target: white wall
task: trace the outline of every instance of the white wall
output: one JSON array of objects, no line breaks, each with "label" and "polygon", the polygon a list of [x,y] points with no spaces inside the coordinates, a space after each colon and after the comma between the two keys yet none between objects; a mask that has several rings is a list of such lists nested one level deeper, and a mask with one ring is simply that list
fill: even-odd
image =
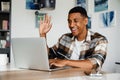
[{"label": "white wall", "polygon": [[[26,10],[25,7],[25,1],[27,0],[12,0],[12,8],[11,25],[11,37],[39,37],[38,28],[35,28],[35,10]],[[100,28],[98,24],[99,22],[97,20],[96,15],[97,17],[99,13],[94,13],[93,8],[93,1],[95,0],[89,0],[88,2],[89,4],[88,13],[92,15],[92,21],[93,19],[92,26],[92,31],[96,31],[100,33],[101,33],[107,37],[109,42],[108,49],[108,53],[107,58],[104,65],[103,66],[103,70],[111,72],[114,72],[115,68],[115,66],[114,62],[118,60],[120,55],[119,52],[120,52],[118,42],[120,38],[119,39],[118,35],[120,32],[119,26],[117,26],[109,28]],[[74,6],[75,6],[75,0],[56,0],[56,6],[55,10],[49,11],[38,11],[42,13],[44,13],[44,12],[49,14],[50,16],[51,14],[53,26],[51,30],[48,34],[47,36],[48,46],[51,46],[56,43],[59,37],[63,34],[70,31],[69,30],[67,23],[67,14],[70,9]],[[119,8],[120,0],[109,0],[109,10],[107,11],[114,10],[116,11],[120,10]]]},{"label": "white wall", "polygon": [[[12,23],[12,30],[11,37],[39,37],[38,28],[35,28],[35,11],[37,10],[26,10],[25,5],[25,1],[27,0],[12,0],[12,21],[11,19]],[[48,45],[51,46],[56,42],[57,42],[58,37],[60,37],[60,35],[64,33],[69,31],[68,27],[67,26],[67,14],[70,8],[71,9],[75,4],[74,0],[56,0],[56,6],[55,10],[49,11],[40,11],[38,12],[44,13],[48,13],[49,16],[50,14],[52,18],[52,22],[53,26],[51,30],[48,34],[48,39],[47,37],[48,43]],[[52,36],[52,41],[51,39]]]}]

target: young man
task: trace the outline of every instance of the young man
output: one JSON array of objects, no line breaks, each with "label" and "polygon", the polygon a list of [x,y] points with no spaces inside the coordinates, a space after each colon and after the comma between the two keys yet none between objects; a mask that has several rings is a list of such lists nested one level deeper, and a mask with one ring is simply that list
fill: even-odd
[{"label": "young man", "polygon": [[[67,33],[61,36],[59,39],[57,44],[50,48],[48,48],[49,55],[50,61],[50,65],[54,65],[60,67],[66,66],[77,67],[81,68],[83,70],[92,70],[92,69],[96,70],[101,67],[105,60],[107,52],[107,43],[108,43],[106,38],[100,34],[99,33],[95,33],[91,31],[88,30],[86,26],[87,26],[88,22],[88,18],[87,13],[85,9],[81,7],[75,7],[71,9],[68,14],[68,24],[71,31],[71,33]],[[41,38],[42,37],[46,37],[47,31],[48,33],[52,26],[50,21],[51,21],[49,16],[47,14],[44,21],[40,21],[40,26],[39,30]]]}]

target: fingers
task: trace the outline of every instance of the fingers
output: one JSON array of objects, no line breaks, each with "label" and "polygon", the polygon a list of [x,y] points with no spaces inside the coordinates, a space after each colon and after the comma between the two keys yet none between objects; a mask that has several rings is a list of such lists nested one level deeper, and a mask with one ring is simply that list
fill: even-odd
[{"label": "fingers", "polygon": [[44,20],[40,20],[39,30],[40,36],[41,36],[45,37],[46,33],[48,33],[50,30],[52,26],[51,21],[51,17],[46,14]]},{"label": "fingers", "polygon": [[42,22],[44,21],[40,20],[40,25],[44,23]]},{"label": "fingers", "polygon": [[52,17],[47,15],[49,14],[46,14],[45,17],[44,22],[50,24],[51,18]]},{"label": "fingers", "polygon": [[50,59],[49,62],[50,66],[55,65],[53,66],[62,67],[65,65],[61,62],[63,61],[59,59]]},{"label": "fingers", "polygon": [[49,31],[51,29],[52,25],[53,24],[49,24]]},{"label": "fingers", "polygon": [[47,25],[46,28],[47,26],[49,30],[50,30],[52,26],[51,21],[51,16],[47,16],[49,15],[47,14],[46,13],[44,21],[42,22]]},{"label": "fingers", "polygon": [[65,66],[57,62],[53,62],[49,65],[52,66],[58,67],[62,67]]},{"label": "fingers", "polygon": [[49,62],[50,64],[56,61],[55,59],[49,59]]},{"label": "fingers", "polygon": [[41,18],[40,23],[40,24],[44,24],[43,23],[50,25],[51,23],[51,16],[48,16],[48,14],[46,14],[44,19],[42,20]]}]

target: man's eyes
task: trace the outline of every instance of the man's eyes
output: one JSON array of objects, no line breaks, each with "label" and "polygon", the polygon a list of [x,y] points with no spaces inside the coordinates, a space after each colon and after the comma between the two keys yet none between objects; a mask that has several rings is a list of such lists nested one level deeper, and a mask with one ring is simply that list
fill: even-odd
[{"label": "man's eyes", "polygon": [[68,20],[68,23],[75,22],[79,22],[79,20],[75,20],[71,21]]},{"label": "man's eyes", "polygon": [[79,20],[74,20],[74,22],[79,22]]}]

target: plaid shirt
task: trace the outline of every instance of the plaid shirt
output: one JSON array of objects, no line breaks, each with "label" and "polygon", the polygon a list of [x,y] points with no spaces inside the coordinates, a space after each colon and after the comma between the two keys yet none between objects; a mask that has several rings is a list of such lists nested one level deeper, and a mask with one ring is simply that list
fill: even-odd
[{"label": "plaid shirt", "polygon": [[[101,34],[92,32],[93,31],[88,31],[87,35],[85,40],[81,46],[82,47],[80,52],[79,59],[80,60],[85,60],[85,59],[89,60],[94,64],[94,68],[97,68],[103,64],[105,60],[107,52],[107,45],[108,41],[107,41],[106,37],[102,36]],[[57,44],[50,48],[49,52],[50,54],[49,53],[49,58],[53,58],[66,59],[70,59],[71,55],[72,54],[75,43],[75,38],[71,33],[67,33],[67,34],[62,35],[62,38],[61,36]]]}]

